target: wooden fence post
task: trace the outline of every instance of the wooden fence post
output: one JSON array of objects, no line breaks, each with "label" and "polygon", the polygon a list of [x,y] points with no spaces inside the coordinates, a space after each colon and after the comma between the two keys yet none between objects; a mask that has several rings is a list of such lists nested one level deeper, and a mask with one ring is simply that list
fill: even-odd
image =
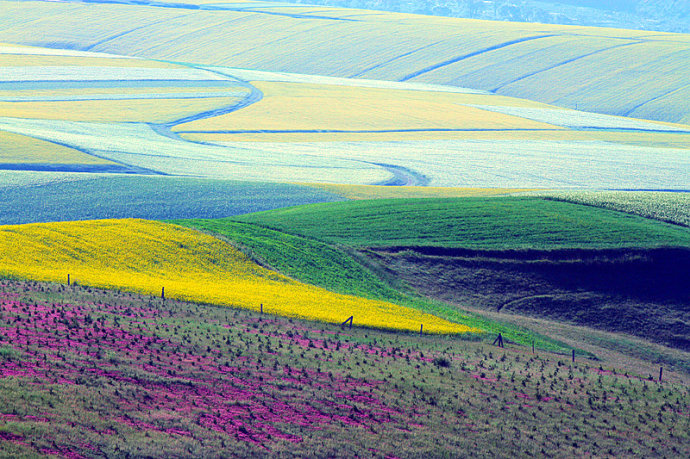
[{"label": "wooden fence post", "polygon": [[350,316],[349,318],[344,321],[341,325],[341,328],[344,328],[345,324],[347,324],[349,321],[349,327],[351,330],[353,321],[353,316]]},{"label": "wooden fence post", "polygon": [[575,360],[575,351],[576,350],[572,349],[572,361],[574,364]]},{"label": "wooden fence post", "polygon": [[162,287],[161,296],[161,297],[164,301],[165,297],[165,291],[164,287]]},{"label": "wooden fence post", "polygon": [[263,304],[260,304],[260,313],[263,314]]},{"label": "wooden fence post", "polygon": [[534,355],[535,351],[535,343],[533,339],[532,344],[532,352]]},{"label": "wooden fence post", "polygon": [[70,286],[70,274],[67,274],[67,285]]},{"label": "wooden fence post", "polygon": [[663,367],[660,367],[659,378],[659,382],[662,382],[663,372]]},{"label": "wooden fence post", "polygon": [[504,348],[503,340],[502,335],[500,332],[495,340],[494,339],[493,345],[497,345],[502,348]]},{"label": "wooden fence post", "polygon": [[421,324],[420,327],[420,336],[422,336],[423,332],[423,324]]}]

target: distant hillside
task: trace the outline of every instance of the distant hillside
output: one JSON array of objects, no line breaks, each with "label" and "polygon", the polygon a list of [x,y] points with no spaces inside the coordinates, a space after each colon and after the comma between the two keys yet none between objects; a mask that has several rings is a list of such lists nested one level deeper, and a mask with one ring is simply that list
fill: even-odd
[{"label": "distant hillside", "polygon": [[507,0],[406,0],[279,0],[287,3],[324,5],[453,17],[551,24],[565,24],[689,33],[690,29],[690,3],[685,0],[611,0],[604,2],[597,0],[563,0],[557,1]]},{"label": "distant hillside", "polygon": [[494,22],[319,7],[257,2],[219,4],[191,2],[139,2],[130,5],[124,0],[105,0],[101,3],[20,1],[0,1],[0,42],[86,51],[94,51],[163,60],[305,74],[440,84],[467,87],[586,111],[672,122],[690,123],[690,35],[552,25],[540,25],[512,22]]}]

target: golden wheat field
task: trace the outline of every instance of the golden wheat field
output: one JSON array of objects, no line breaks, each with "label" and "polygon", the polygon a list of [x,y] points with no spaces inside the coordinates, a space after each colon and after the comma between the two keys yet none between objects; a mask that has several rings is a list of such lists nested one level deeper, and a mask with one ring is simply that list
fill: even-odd
[{"label": "golden wheat field", "polygon": [[[175,128],[175,132],[186,132],[211,131],[233,130],[240,134],[244,131],[313,131],[316,135],[323,131],[392,131],[390,137],[395,137],[399,131],[412,130],[431,131],[439,129],[460,130],[529,130],[560,129],[559,127],[514,116],[493,113],[465,105],[474,101],[491,102],[491,96],[485,96],[432,92],[396,90],[371,88],[274,82],[253,82],[264,95],[262,100],[238,112],[179,125]],[[513,104],[530,106],[529,102],[515,100]],[[423,138],[428,133],[420,132],[417,137]],[[272,140],[276,140],[276,135],[266,134]]]},{"label": "golden wheat field", "polygon": [[86,154],[74,149],[26,136],[3,131],[0,131],[0,163],[43,163],[66,164],[112,164],[112,162],[98,157]]}]

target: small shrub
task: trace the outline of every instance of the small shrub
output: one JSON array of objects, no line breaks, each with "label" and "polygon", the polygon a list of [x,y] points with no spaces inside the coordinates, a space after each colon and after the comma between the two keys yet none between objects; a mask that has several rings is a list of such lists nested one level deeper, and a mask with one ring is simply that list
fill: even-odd
[{"label": "small shrub", "polygon": [[450,362],[447,358],[443,357],[437,357],[433,359],[433,364],[437,366],[438,367],[443,367],[445,368],[450,367]]}]

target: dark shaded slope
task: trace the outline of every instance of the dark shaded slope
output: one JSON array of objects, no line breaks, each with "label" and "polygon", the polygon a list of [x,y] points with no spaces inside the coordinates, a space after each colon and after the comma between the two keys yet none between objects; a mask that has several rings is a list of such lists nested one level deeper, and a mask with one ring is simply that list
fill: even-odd
[{"label": "dark shaded slope", "polygon": [[690,249],[682,248],[550,251],[513,252],[452,250],[443,248],[397,249],[369,251],[368,255],[385,266],[419,292],[430,297],[460,305],[547,318],[618,332],[623,332],[685,350],[690,349]]}]

